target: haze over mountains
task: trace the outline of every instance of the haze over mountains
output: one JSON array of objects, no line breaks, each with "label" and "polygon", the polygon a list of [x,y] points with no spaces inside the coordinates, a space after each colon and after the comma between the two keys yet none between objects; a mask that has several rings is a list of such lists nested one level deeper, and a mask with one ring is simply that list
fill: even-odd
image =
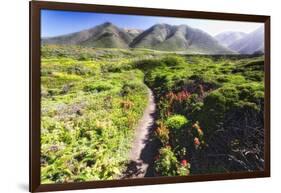
[{"label": "haze over mountains", "polygon": [[180,25],[158,24],[154,25],[146,30],[120,28],[109,22],[107,22],[89,29],[78,32],[60,36],[42,39],[42,44],[78,45],[99,48],[142,48],[166,51],[181,51],[185,53],[198,54],[252,54],[258,51],[263,51],[263,30],[258,30],[249,34],[238,32],[233,32],[223,33],[213,37],[207,33],[201,30],[189,27],[188,25]]},{"label": "haze over mountains", "polygon": [[217,35],[215,37],[220,43],[226,46],[230,49],[239,53],[240,54],[263,54],[264,52],[264,29],[265,28],[261,27],[249,33],[248,34],[239,32],[224,32]]},{"label": "haze over mountains", "polygon": [[264,53],[264,29],[265,28],[261,27],[256,30],[246,35],[242,38],[235,42],[230,45],[229,44],[229,48],[238,52],[241,54],[249,54],[260,53]]},{"label": "haze over mountains", "polygon": [[228,32],[223,32],[215,36],[214,37],[223,45],[227,47],[234,43],[235,42],[246,36],[247,34],[243,32],[231,31],[226,31]]}]

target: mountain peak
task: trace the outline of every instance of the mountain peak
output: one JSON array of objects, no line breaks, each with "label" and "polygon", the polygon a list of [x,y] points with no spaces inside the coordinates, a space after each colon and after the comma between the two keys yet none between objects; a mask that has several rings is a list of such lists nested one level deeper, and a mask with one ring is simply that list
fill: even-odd
[{"label": "mountain peak", "polygon": [[114,26],[115,25],[110,22],[106,22],[100,25],[104,27]]},{"label": "mountain peak", "polygon": [[152,28],[171,28],[172,26],[172,25],[164,23],[159,23],[154,25],[153,24]]}]

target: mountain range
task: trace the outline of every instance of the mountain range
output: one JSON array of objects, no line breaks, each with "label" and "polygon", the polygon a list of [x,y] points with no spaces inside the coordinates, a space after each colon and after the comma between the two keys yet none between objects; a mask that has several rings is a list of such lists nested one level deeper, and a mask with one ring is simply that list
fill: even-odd
[{"label": "mountain range", "polygon": [[257,54],[264,53],[264,29],[265,28],[261,27],[256,30],[246,35],[242,38],[234,42],[230,45],[228,46],[229,48],[238,52],[241,54],[252,54],[259,53]]},{"label": "mountain range", "polygon": [[228,32],[223,32],[215,36],[214,35],[215,39],[216,39],[223,45],[227,47],[234,43],[235,42],[246,36],[247,34],[243,32],[231,31],[226,31]]},{"label": "mountain range", "polygon": [[[201,30],[193,28],[187,25],[156,24],[145,30],[121,28],[109,22],[107,22],[89,29],[65,35],[47,38],[42,38],[42,44],[77,45],[99,48],[141,48],[168,51],[183,51],[184,53],[199,54],[209,54],[213,55],[220,54],[251,54],[262,49],[263,40],[254,42],[250,39],[260,37],[260,31],[252,35],[239,32],[230,32],[218,35],[214,37]],[[249,45],[244,45],[243,42],[248,42]],[[254,44],[253,46],[249,44]]]}]

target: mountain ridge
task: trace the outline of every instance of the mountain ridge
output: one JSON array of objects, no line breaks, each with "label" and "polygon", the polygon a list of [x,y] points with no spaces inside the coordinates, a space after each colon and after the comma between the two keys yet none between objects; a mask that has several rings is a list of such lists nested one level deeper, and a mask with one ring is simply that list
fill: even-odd
[{"label": "mountain ridge", "polygon": [[216,35],[213,37],[216,39],[223,45],[227,47],[228,47],[235,42],[241,39],[247,35],[246,33],[237,31],[225,31],[227,32],[223,32]]},{"label": "mountain ridge", "polygon": [[257,53],[260,54],[264,53],[264,29],[263,27],[259,27],[259,28],[246,35],[246,36],[230,45],[229,48],[236,51],[241,54],[253,54]]},{"label": "mountain ridge", "polygon": [[133,37],[130,36],[126,31],[122,29],[117,27],[111,23],[110,22],[106,22],[104,23],[96,26],[92,28],[73,33],[50,38],[42,39],[42,43],[45,44],[52,44],[75,45],[79,45],[96,47],[107,48],[112,48],[117,47],[124,48],[128,48],[128,44],[132,41]]},{"label": "mountain ridge", "polygon": [[68,34],[47,38],[42,38],[42,44],[51,44],[74,45],[78,45],[99,48],[121,48],[125,49],[132,48],[141,48],[165,51],[181,51],[185,53],[196,54],[224,55],[229,54],[238,54],[237,50],[233,50],[228,47],[223,45],[214,37],[202,30],[185,25],[172,25],[164,23],[154,25],[145,30],[124,28],[121,28],[109,22],[104,23],[91,28]]}]

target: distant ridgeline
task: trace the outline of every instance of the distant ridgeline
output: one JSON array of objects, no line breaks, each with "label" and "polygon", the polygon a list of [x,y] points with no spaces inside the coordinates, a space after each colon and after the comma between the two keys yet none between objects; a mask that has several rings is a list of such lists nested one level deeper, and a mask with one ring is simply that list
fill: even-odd
[{"label": "distant ridgeline", "polygon": [[132,29],[126,29],[118,27],[111,23],[107,22],[89,29],[74,33],[48,38],[42,38],[42,43],[45,44],[73,45],[77,45],[98,48],[121,48],[125,49],[130,48],[141,48],[165,51],[179,51],[190,54],[204,54],[217,55],[240,54],[244,54],[248,55],[255,54],[263,54],[264,50],[264,32],[262,27],[248,34],[239,32],[224,32],[213,37],[204,31],[190,27],[186,25],[180,25],[158,24],[154,25],[146,30]]}]

